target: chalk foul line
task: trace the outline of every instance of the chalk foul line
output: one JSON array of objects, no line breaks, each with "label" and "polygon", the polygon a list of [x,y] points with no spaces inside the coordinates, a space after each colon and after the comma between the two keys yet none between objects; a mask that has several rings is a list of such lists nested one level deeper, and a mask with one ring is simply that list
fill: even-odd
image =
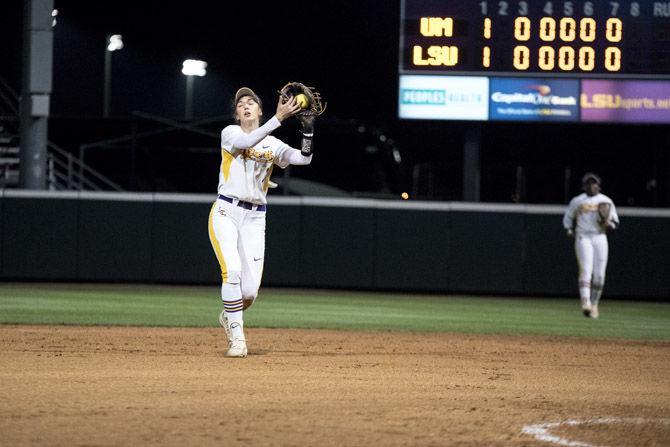
[{"label": "chalk foul line", "polygon": [[550,430],[563,426],[596,425],[600,424],[604,425],[629,424],[658,423],[665,425],[670,425],[670,419],[625,418],[607,417],[600,418],[581,420],[572,419],[559,422],[551,422],[539,424],[527,425],[522,428],[521,432],[532,436],[537,440],[567,447],[606,447],[604,446],[599,446],[586,442],[568,439],[551,433]]}]

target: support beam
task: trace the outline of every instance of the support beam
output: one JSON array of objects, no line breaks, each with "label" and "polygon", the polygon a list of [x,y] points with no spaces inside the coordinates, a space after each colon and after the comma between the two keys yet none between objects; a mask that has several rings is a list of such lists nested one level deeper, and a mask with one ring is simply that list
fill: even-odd
[{"label": "support beam", "polygon": [[20,152],[19,189],[46,189],[47,185],[46,176],[48,132],[48,120],[50,105],[50,95],[52,88],[53,39],[52,22],[53,0],[25,0],[24,11],[23,73],[20,106]]},{"label": "support beam", "polygon": [[107,46],[110,40],[111,34],[107,34],[105,44],[104,70],[103,101],[103,117],[107,119],[110,115],[111,105],[111,75],[112,51],[108,50]]},{"label": "support beam", "polygon": [[192,112],[193,104],[194,77],[193,75],[186,75],[186,85],[185,108],[185,117],[184,115],[185,120],[191,120],[193,116]]},{"label": "support beam", "polygon": [[472,123],[467,126],[465,131],[463,151],[463,200],[470,202],[480,202],[480,155],[481,133],[481,126],[477,123]]}]

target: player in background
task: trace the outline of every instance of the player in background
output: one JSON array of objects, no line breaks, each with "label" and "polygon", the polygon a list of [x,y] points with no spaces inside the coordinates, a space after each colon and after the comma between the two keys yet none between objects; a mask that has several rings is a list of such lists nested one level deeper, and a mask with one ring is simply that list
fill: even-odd
[{"label": "player in background", "polygon": [[280,96],[274,116],[264,124],[260,125],[263,113],[261,100],[250,88],[242,87],[235,94],[232,114],[238,124],[226,126],[221,133],[221,148],[222,160],[219,170],[218,197],[211,209],[209,220],[209,232],[210,240],[220,266],[222,279],[221,294],[223,309],[219,316],[220,323],[225,328],[228,339],[227,357],[244,357],[248,354],[243,326],[243,311],[252,305],[257,296],[260,285],[264,262],[266,217],[267,201],[266,196],[274,164],[284,169],[289,165],[309,165],[313,155],[305,155],[269,134],[280,126],[282,121],[296,114],[301,109],[294,98],[284,101]]},{"label": "player in background", "polygon": [[601,180],[599,176],[589,172],[582,177],[582,185],[584,192],[571,200],[564,215],[563,224],[568,236],[575,238],[575,249],[579,270],[578,284],[581,303],[584,316],[594,318],[599,318],[598,306],[604,286],[606,268],[608,260],[608,243],[606,232],[615,229],[619,226],[619,219],[613,201],[601,192]]}]

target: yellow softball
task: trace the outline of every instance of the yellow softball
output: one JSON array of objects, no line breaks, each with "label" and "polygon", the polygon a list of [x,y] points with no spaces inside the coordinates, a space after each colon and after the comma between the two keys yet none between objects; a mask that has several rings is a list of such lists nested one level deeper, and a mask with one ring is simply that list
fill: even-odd
[{"label": "yellow softball", "polygon": [[301,94],[296,95],[295,98],[297,103],[302,109],[306,109],[308,107],[309,103],[308,99],[306,95],[301,93]]}]

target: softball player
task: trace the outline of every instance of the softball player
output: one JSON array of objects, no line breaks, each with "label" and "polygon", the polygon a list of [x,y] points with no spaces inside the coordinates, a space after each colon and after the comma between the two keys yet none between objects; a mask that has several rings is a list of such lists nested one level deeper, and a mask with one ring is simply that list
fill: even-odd
[{"label": "softball player", "polygon": [[582,179],[583,193],[573,198],[570,202],[563,218],[563,224],[568,236],[575,238],[575,249],[579,270],[578,284],[582,309],[584,315],[595,319],[599,317],[598,305],[603,289],[608,258],[608,244],[606,231],[616,229],[620,222],[614,204],[610,198],[600,192],[601,186],[601,178],[594,173],[586,173]]},{"label": "softball player", "polygon": [[234,99],[234,118],[239,124],[226,126],[221,133],[221,148],[222,160],[219,173],[218,196],[211,209],[209,220],[209,232],[210,240],[220,266],[222,279],[221,294],[224,308],[218,319],[226,331],[229,343],[226,357],[246,357],[247,349],[243,326],[243,311],[253,303],[259,290],[264,262],[267,191],[273,166],[306,165],[310,163],[312,156],[303,156],[300,150],[293,148],[269,134],[281,125],[282,121],[296,114],[301,108],[293,98],[285,102],[280,99],[274,116],[261,127],[262,105],[261,100],[251,89],[244,87],[238,90]]}]

